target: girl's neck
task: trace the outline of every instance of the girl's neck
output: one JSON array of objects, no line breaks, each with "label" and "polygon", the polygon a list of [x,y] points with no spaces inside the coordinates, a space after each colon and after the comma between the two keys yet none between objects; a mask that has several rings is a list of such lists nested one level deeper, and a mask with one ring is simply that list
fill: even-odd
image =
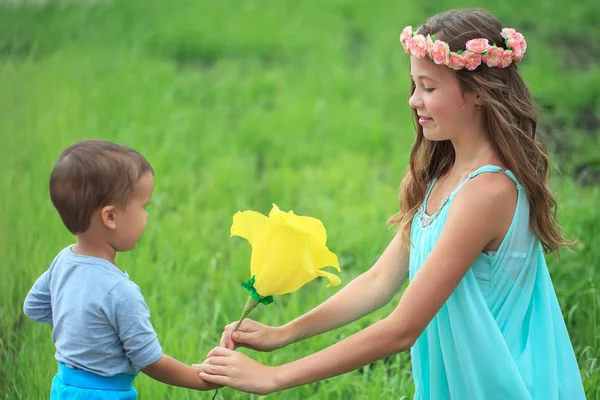
[{"label": "girl's neck", "polygon": [[452,169],[458,173],[471,172],[485,165],[496,165],[504,168],[504,166],[491,140],[486,135],[474,135],[469,137],[463,137],[460,139],[451,141],[454,148],[455,157]]}]

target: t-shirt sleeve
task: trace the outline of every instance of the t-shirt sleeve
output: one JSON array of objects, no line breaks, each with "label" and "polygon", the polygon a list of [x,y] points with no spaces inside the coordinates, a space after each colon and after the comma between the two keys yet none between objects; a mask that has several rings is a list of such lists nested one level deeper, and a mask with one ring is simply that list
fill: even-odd
[{"label": "t-shirt sleeve", "polygon": [[122,281],[111,290],[107,298],[108,312],[108,318],[115,329],[122,343],[126,355],[133,367],[139,370],[143,369],[159,360],[162,355],[162,350],[155,331],[150,321],[150,312],[139,287],[131,281]]},{"label": "t-shirt sleeve", "polygon": [[49,278],[51,271],[50,269],[42,274],[36,281],[25,298],[23,309],[25,315],[33,320],[43,323],[53,325],[53,318],[51,302],[51,295],[49,285]]}]

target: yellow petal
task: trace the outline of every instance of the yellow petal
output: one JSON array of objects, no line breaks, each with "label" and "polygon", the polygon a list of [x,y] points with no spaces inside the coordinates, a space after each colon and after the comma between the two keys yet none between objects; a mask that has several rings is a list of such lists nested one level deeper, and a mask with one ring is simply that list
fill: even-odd
[{"label": "yellow petal", "polygon": [[338,276],[331,273],[327,271],[319,270],[316,271],[319,276],[325,276],[329,281],[329,285],[328,283],[327,287],[340,285],[341,281],[341,280]]},{"label": "yellow petal", "polygon": [[256,275],[260,274],[260,270],[264,263],[264,258],[266,254],[264,247],[270,237],[270,232],[272,224],[268,217],[254,211],[245,211],[243,212],[238,212],[234,215],[231,230],[231,236],[239,236],[244,238],[249,242],[252,247],[251,266],[251,275]]},{"label": "yellow petal", "polygon": [[243,212],[237,212],[233,218],[233,223],[231,227],[231,236],[239,236],[244,238],[249,241],[251,245],[252,245],[256,238],[263,237],[267,235],[271,223],[267,217],[255,211],[245,211]]},{"label": "yellow petal", "polygon": [[317,243],[316,239],[291,228],[287,223],[273,224],[272,235],[268,245],[263,248],[267,253],[263,260],[260,274],[256,276],[255,288],[261,296],[285,294],[298,290],[307,283],[320,276],[328,278],[330,286],[340,284],[340,278],[326,271],[320,271],[320,269],[330,265],[339,270],[338,258],[324,246]]},{"label": "yellow petal", "polygon": [[295,215],[293,211],[285,212],[281,211],[274,203],[273,207],[269,215],[270,218],[281,218],[292,227],[313,237],[320,243],[324,245],[327,239],[327,236],[325,228],[322,222],[315,218]]},{"label": "yellow petal", "polygon": [[340,279],[332,273],[320,270],[330,265],[340,271],[338,257],[325,246],[326,238],[326,232],[322,222],[314,218],[297,216],[292,212],[284,213],[274,204],[268,218],[261,214],[251,211],[235,214],[232,229],[232,235],[237,235],[245,238],[252,244],[251,271],[255,278],[254,285],[259,295],[264,296],[283,294],[295,291],[314,279],[320,276],[327,278],[330,286],[340,285]]},{"label": "yellow petal", "polygon": [[274,225],[271,238],[265,246],[260,249],[266,253],[261,254],[263,264],[260,269],[260,274],[256,275],[255,287],[261,296],[284,294],[297,290],[308,282],[314,279],[317,275],[311,260],[307,236],[292,229],[288,226],[281,224]]},{"label": "yellow petal", "polygon": [[326,246],[319,243],[315,240],[312,240],[310,243],[311,254],[313,259],[314,264],[317,265],[317,269],[329,266],[333,267],[339,271],[341,271],[338,259],[336,255],[332,252]]}]

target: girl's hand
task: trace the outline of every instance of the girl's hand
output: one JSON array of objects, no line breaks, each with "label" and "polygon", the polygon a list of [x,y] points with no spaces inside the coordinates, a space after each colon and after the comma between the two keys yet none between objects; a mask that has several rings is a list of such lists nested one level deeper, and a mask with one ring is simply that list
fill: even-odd
[{"label": "girl's hand", "polygon": [[266,395],[276,391],[275,368],[266,366],[258,362],[239,352],[220,347],[216,347],[212,351],[208,353],[208,359],[202,364],[193,366],[201,371],[199,374],[201,379],[216,385],[224,385],[240,391],[261,395]]},{"label": "girl's hand", "polygon": [[244,319],[237,332],[233,332],[237,322],[233,322],[225,326],[221,339],[220,346],[233,350],[237,347],[244,347],[259,351],[271,351],[283,347],[287,344],[285,338],[283,328],[279,327],[273,327],[262,324],[250,319]]}]

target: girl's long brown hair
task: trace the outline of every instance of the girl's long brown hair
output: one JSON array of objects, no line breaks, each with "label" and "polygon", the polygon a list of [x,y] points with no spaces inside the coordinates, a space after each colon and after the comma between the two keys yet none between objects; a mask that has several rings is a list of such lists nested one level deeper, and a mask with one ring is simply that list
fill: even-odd
[{"label": "girl's long brown hair", "polygon": [[[527,192],[530,204],[530,226],[547,253],[574,244],[563,237],[556,219],[557,204],[549,185],[549,161],[545,146],[536,136],[537,117],[535,103],[514,62],[506,68],[490,68],[483,64],[474,71],[460,70],[455,72],[463,90],[475,91],[483,101],[488,133],[506,167],[513,172]],[[416,113],[413,108],[416,130],[416,138],[410,154],[410,166],[400,186],[400,212],[390,218],[390,223],[399,225],[404,242],[408,247],[411,223],[424,198],[427,186],[435,178],[444,175],[454,163],[455,154],[451,141],[430,141],[425,138]],[[418,34],[435,35],[437,39],[447,42],[452,52],[465,49],[466,41],[477,38],[487,38],[490,44],[505,48],[501,32],[503,27],[496,17],[481,9],[448,11],[434,16],[418,29]],[[413,82],[411,92],[415,90]]]}]

